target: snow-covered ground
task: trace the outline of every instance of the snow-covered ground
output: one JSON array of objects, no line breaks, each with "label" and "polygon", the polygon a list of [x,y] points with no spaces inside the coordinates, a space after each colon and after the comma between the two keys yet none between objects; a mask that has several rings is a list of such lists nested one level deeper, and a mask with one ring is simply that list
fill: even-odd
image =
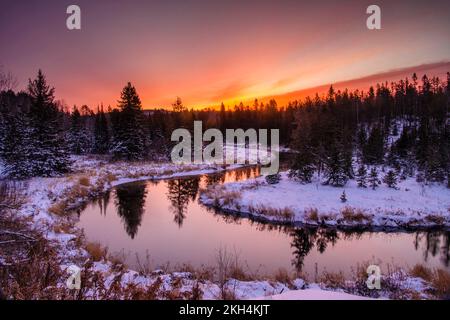
[{"label": "snow-covered ground", "polygon": [[[226,211],[246,215],[255,218],[274,222],[351,227],[415,228],[438,227],[450,228],[450,189],[438,184],[426,185],[421,185],[411,178],[400,182],[397,189],[389,188],[384,185],[379,186],[375,191],[370,188],[358,188],[356,181],[352,180],[343,188],[322,185],[320,182],[304,184],[289,179],[285,171],[279,184],[270,185],[265,182],[264,177],[222,185],[213,186],[203,191],[200,200],[203,204],[216,207]],[[344,190],[348,201],[342,203],[341,196]]]}]

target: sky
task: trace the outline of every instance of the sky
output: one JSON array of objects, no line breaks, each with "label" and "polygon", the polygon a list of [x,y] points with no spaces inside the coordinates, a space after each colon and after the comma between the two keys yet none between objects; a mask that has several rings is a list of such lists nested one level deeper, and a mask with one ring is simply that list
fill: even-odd
[{"label": "sky", "polygon": [[[86,104],[94,108],[99,104],[116,106],[122,88],[129,81],[136,87],[145,109],[168,106],[179,96],[188,107],[200,107],[224,103],[233,104],[256,98],[276,96],[295,98],[306,89],[333,83],[341,83],[378,74],[389,75],[392,70],[409,72],[430,65],[441,74],[448,69],[450,58],[450,0],[341,1],[311,1],[291,0],[269,1],[154,0],[150,1],[130,0],[30,0],[24,1],[0,0],[0,64],[18,78],[18,89],[25,88],[29,77],[33,79],[40,67],[56,90],[56,97],[71,105]],[[71,4],[77,4],[81,9],[81,30],[67,30],[66,25],[66,8]],[[366,26],[366,9],[372,3],[381,7],[381,30],[369,30]]]}]

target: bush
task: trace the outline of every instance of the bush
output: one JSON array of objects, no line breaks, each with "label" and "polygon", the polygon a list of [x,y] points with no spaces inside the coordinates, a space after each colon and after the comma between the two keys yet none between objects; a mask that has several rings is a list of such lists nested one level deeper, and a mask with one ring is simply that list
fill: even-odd
[{"label": "bush", "polygon": [[278,172],[277,174],[269,175],[266,176],[265,179],[268,184],[277,184],[279,183],[281,179],[281,176]]}]

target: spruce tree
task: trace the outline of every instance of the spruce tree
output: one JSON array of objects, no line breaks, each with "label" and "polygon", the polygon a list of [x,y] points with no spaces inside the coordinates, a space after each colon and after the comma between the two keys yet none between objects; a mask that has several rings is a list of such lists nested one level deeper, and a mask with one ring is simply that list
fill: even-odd
[{"label": "spruce tree", "polygon": [[113,127],[113,138],[112,153],[116,159],[139,160],[144,158],[146,149],[146,143],[145,128],[143,122],[143,116],[141,102],[135,88],[129,82],[122,91],[118,106],[118,110],[112,115]]},{"label": "spruce tree", "polygon": [[395,170],[388,170],[387,174],[384,176],[383,181],[389,188],[394,188],[395,190],[397,183],[397,177],[394,171]]},{"label": "spruce tree", "polygon": [[351,153],[345,151],[341,143],[335,142],[330,148],[330,153],[325,162],[326,170],[326,179],[325,184],[340,187],[345,185],[352,175],[352,171],[351,166],[352,166]]},{"label": "spruce tree", "polygon": [[61,126],[61,115],[54,101],[54,89],[49,86],[41,70],[39,70],[36,80],[29,80],[27,99],[30,101],[28,110],[19,110],[10,118],[9,125],[11,130],[9,135],[7,144],[9,144],[8,150],[5,155],[9,174],[14,177],[23,178],[37,176],[50,176],[67,172],[69,171],[70,163]]},{"label": "spruce tree", "polygon": [[366,188],[367,186],[367,170],[364,164],[362,163],[361,163],[358,169],[357,173],[356,178],[358,185],[358,187],[362,188]]},{"label": "spruce tree", "polygon": [[378,175],[377,169],[374,167],[372,167],[370,171],[369,178],[368,183],[369,181],[369,186],[374,190],[378,187],[381,181],[379,180]]},{"label": "spruce tree", "polygon": [[345,190],[344,190],[340,197],[341,202],[345,203],[346,201],[347,203],[347,199],[346,195]]},{"label": "spruce tree", "polygon": [[97,114],[95,115],[94,134],[94,152],[98,154],[104,154],[108,152],[110,143],[110,138],[108,124],[105,113],[104,114],[103,106],[97,110]]},{"label": "spruce tree", "polygon": [[303,183],[310,183],[312,179],[315,169],[313,162],[313,156],[309,148],[304,145],[298,152],[295,157],[288,174],[289,178],[295,179]]},{"label": "spruce tree", "polygon": [[383,133],[380,126],[378,125],[372,129],[365,145],[363,149],[363,155],[365,163],[372,164],[378,164],[383,162],[384,152],[384,145],[385,143]]},{"label": "spruce tree", "polygon": [[80,155],[87,153],[91,150],[91,140],[86,128],[84,121],[77,107],[75,106],[71,115],[71,126],[69,131],[67,135],[67,140],[69,148],[72,154]]}]

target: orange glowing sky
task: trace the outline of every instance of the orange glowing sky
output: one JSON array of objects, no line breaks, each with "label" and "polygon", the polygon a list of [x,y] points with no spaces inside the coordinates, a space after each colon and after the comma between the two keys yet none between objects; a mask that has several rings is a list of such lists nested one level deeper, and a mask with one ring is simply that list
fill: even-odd
[{"label": "orange glowing sky", "polygon": [[[129,80],[135,85],[145,108],[168,106],[179,95],[189,107],[216,105],[223,101],[230,105],[258,97],[277,96],[285,100],[299,97],[301,90],[404,68],[403,72],[409,72],[424,64],[450,61],[450,1],[376,1],[382,11],[382,30],[371,31],[366,28],[366,11],[369,1],[292,1],[190,1],[105,1],[75,1],[82,9],[82,31],[70,31],[65,28],[66,8],[71,2],[58,0],[24,1],[1,0],[0,17],[0,64],[17,76],[20,88],[24,88],[28,78],[35,75],[41,67],[52,85],[56,87],[56,96],[70,105],[87,104],[95,108],[99,103],[115,106],[121,89]],[[432,64],[430,68],[442,75],[448,63]],[[358,82],[351,82],[351,86],[358,87]]]}]

